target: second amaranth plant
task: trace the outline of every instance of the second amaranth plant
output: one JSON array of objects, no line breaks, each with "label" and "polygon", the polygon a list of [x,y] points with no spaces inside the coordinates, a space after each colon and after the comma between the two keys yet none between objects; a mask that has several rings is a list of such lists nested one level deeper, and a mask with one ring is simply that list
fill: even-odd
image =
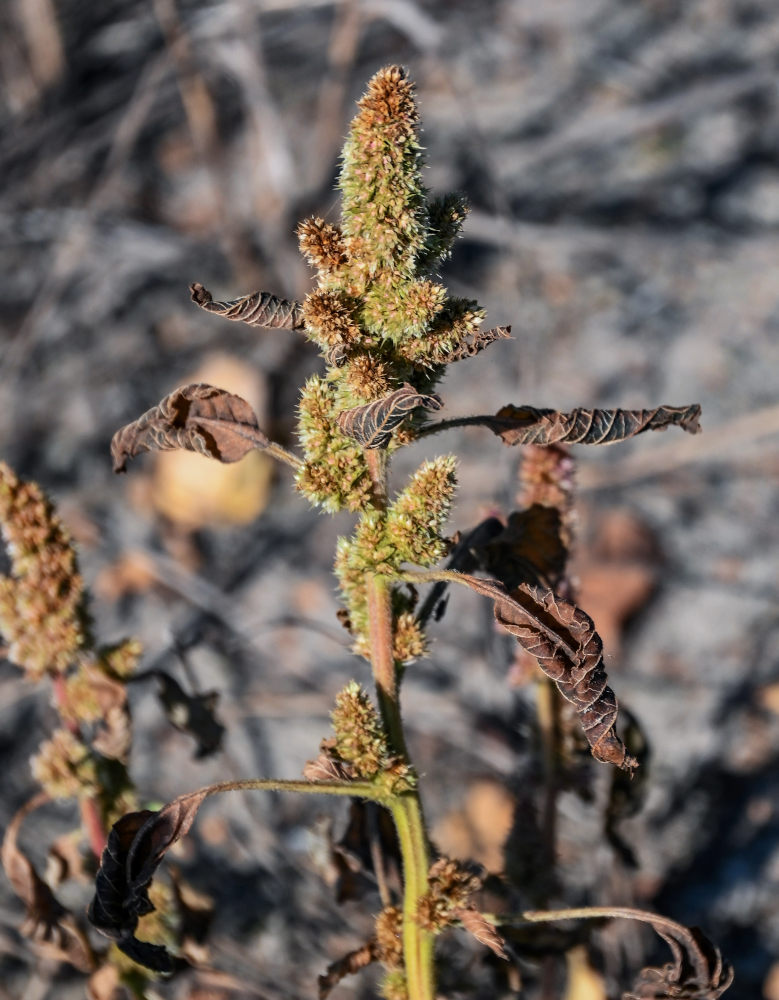
[{"label": "second amaranth plant", "polygon": [[[530,654],[575,710],[594,757],[631,773],[637,764],[616,733],[617,702],[605,679],[601,642],[588,615],[575,604],[561,584],[568,546],[562,518],[537,501],[510,523],[523,522],[522,556],[517,559],[511,530],[490,534],[486,545],[453,545],[444,532],[456,485],[456,458],[449,454],[425,460],[398,495],[389,495],[388,472],[394,452],[412,442],[461,425],[482,425],[509,444],[554,449],[558,456],[568,443],[603,444],[674,425],[695,434],[700,411],[697,405],[634,411],[577,409],[569,413],[509,404],[495,414],[430,421],[445,404],[435,389],[449,364],[461,362],[509,335],[509,326],[482,331],[484,312],[475,301],[451,297],[436,277],[466,219],[466,205],[459,195],[431,198],[421,183],[421,152],[414,88],[401,67],[389,66],[373,76],[348,134],[339,181],[343,202],[340,226],[314,217],[299,226],[301,250],[317,271],[317,287],[301,305],[262,292],[219,303],[198,283],[191,295],[200,307],[231,320],[298,331],[321,348],[327,370],[309,379],[301,392],[298,423],[299,455],[266,438],[247,402],[217,387],[199,384],[182,387],[115,435],[112,448],[117,472],[139,451],[184,448],[230,463],[259,447],[294,468],[297,490],[329,513],[345,509],[359,515],[353,536],[339,540],[335,568],[344,601],[342,619],[352,635],[354,652],[370,663],[378,707],[355,681],[340,694],[333,717],[335,733],[308,767],[305,781],[250,780],[208,787],[181,797],[160,811],[128,814],[113,827],[90,913],[95,925],[138,959],[167,972],[175,966],[167,952],[134,939],[138,917],[149,909],[148,888],[166,849],[187,832],[202,801],[212,793],[241,787],[356,796],[383,806],[392,816],[403,863],[400,897],[385,899],[373,938],[332,966],[319,985],[324,997],[341,977],[375,961],[384,964],[383,995],[389,999],[433,1000],[435,989],[434,939],[449,926],[463,926],[507,962],[513,957],[499,930],[542,920],[623,917],[648,921],[671,945],[674,961],[660,969],[645,969],[632,996],[717,998],[731,982],[731,970],[702,936],[654,915],[624,908],[483,915],[476,902],[480,881],[463,863],[433,855],[423,814],[419,782],[408,752],[400,709],[401,684],[406,666],[427,653],[427,622],[442,615],[442,590],[450,583],[462,584],[493,602],[496,621]],[[449,554],[448,568],[435,568]]]}]

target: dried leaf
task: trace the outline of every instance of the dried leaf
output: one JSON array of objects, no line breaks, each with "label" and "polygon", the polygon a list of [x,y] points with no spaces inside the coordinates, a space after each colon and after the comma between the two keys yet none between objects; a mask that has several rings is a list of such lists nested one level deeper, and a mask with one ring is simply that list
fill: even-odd
[{"label": "dried leaf", "polygon": [[333,988],[344,978],[357,972],[378,960],[377,943],[375,939],[371,939],[361,947],[347,954],[329,966],[325,974],[318,977],[319,996],[320,1000],[326,1000]]},{"label": "dried leaf", "polygon": [[505,940],[498,932],[494,924],[490,923],[475,907],[470,906],[456,910],[454,916],[458,918],[466,930],[481,944],[489,948],[499,957],[505,960],[509,958],[505,948]]},{"label": "dried leaf", "polygon": [[125,472],[127,460],[142,452],[154,450],[165,451],[184,449],[196,452],[224,463],[236,462],[252,450],[265,448],[271,443],[259,427],[256,415],[249,404],[239,396],[204,383],[195,383],[177,389],[136,420],[117,431],[110,443],[115,472]]},{"label": "dried leaf", "polygon": [[733,982],[734,974],[732,966],[722,958],[721,953],[697,927],[687,928],[660,917],[645,915],[640,918],[651,925],[670,947],[674,960],[661,968],[649,967],[643,969],[632,991],[623,994],[623,1000],[718,1000]]},{"label": "dried leaf", "polygon": [[690,433],[699,433],[700,404],[692,404],[682,407],[661,406],[650,410],[596,409],[590,410],[578,408],[566,413],[549,409],[539,409],[529,406],[518,407],[511,405],[502,407],[494,416],[479,418],[478,422],[485,424],[508,445],[548,445],[561,443],[602,445],[618,442],[648,430],[663,430],[675,424]]},{"label": "dried leaf", "polygon": [[495,620],[538,660],[539,666],[556,684],[562,695],[574,705],[594,757],[600,761],[613,763],[625,770],[631,771],[638,765],[616,734],[617,702],[613,691],[608,687],[603,662],[602,643],[589,616],[579,608],[550,591],[523,585],[510,595],[497,583],[462,574],[460,580],[477,592],[493,600]]},{"label": "dried leaf", "polygon": [[313,782],[318,781],[333,781],[348,780],[354,777],[354,769],[348,764],[338,758],[333,752],[334,740],[322,740],[318,756],[312,760],[307,761],[303,768],[302,773],[305,779]]},{"label": "dried leaf", "polygon": [[234,321],[241,321],[256,327],[302,330],[305,325],[302,303],[283,299],[269,293],[260,291],[227,301],[214,301],[210,292],[199,283],[193,283],[190,287],[192,301],[205,310]]},{"label": "dried leaf", "polygon": [[445,356],[445,363],[448,363],[472,357],[497,340],[510,338],[511,328],[510,326],[498,326],[485,331],[477,330],[467,338],[463,340],[450,352]]},{"label": "dried leaf", "polygon": [[139,940],[135,936],[139,918],[155,909],[148,896],[148,888],[158,866],[168,849],[187,833],[208,791],[204,790],[177,798],[157,813],[147,810],[126,814],[112,827],[96,878],[95,894],[88,910],[88,918],[96,929],[116,942],[119,949],[140,964],[161,973],[168,974],[174,970],[174,960],[164,947]]},{"label": "dried leaf", "polygon": [[565,570],[568,552],[561,536],[562,531],[560,513],[556,508],[534,504],[528,509],[510,514],[505,528],[478,552],[483,569],[502,583],[509,592],[523,583],[542,584],[553,589],[561,580]]},{"label": "dried leaf", "polygon": [[95,968],[95,959],[88,941],[69,911],[58,902],[48,885],[41,879],[34,867],[17,846],[18,833],[22,823],[28,814],[48,800],[45,795],[38,795],[18,811],[7,827],[0,854],[5,873],[15,892],[25,904],[28,912],[20,933],[30,938],[36,951],[44,958],[67,962],[82,972],[89,972]]},{"label": "dried leaf", "polygon": [[383,398],[367,404],[338,413],[337,422],[341,430],[364,447],[370,449],[386,448],[390,441],[392,432],[417,406],[430,410],[440,410],[444,404],[437,394],[428,395],[419,393],[407,382],[402,387]]}]

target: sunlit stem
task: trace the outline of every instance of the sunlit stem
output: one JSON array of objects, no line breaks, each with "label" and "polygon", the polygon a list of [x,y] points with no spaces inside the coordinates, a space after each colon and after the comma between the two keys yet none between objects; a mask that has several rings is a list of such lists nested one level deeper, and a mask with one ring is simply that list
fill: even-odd
[{"label": "sunlit stem", "polygon": [[[433,935],[421,927],[416,918],[419,900],[428,891],[429,847],[419,794],[414,788],[391,801],[389,806],[397,831],[402,858],[404,876],[402,934],[408,1000],[435,1000],[435,977],[433,955]],[[367,588],[371,663],[382,718],[393,751],[410,765],[400,711],[398,673],[393,653],[393,630],[390,581],[383,577],[374,575],[367,580]],[[366,459],[373,483],[374,502],[379,510],[387,509],[387,454],[379,450],[365,450]]]}]

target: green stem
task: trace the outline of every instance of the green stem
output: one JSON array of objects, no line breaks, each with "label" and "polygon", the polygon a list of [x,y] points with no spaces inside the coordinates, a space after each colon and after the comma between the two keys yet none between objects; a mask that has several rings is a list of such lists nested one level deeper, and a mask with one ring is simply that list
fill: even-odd
[{"label": "green stem", "polygon": [[404,870],[403,922],[402,931],[404,959],[409,1000],[435,1000],[434,935],[420,927],[416,917],[419,900],[428,892],[429,849],[420,800],[417,792],[409,792],[390,806],[398,835]]},{"label": "green stem", "polygon": [[[402,915],[402,935],[408,1000],[435,1000],[435,976],[432,933],[423,929],[417,920],[418,903],[428,890],[428,873],[430,865],[429,846],[419,794],[414,788],[388,803],[396,828],[403,862],[404,881]],[[411,764],[405,740],[400,709],[398,676],[393,653],[393,630],[390,582],[381,576],[372,576],[367,582],[367,592],[372,669],[382,718],[393,751],[407,763]],[[365,454],[373,483],[375,503],[380,510],[387,507],[387,465],[385,452],[367,450]]]}]

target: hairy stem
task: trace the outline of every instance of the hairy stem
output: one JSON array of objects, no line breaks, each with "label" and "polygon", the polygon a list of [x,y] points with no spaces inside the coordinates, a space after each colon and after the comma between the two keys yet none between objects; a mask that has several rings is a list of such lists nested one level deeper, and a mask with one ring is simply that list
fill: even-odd
[{"label": "hairy stem", "polygon": [[[404,959],[409,1000],[435,1000],[435,980],[433,956],[433,935],[421,927],[416,918],[419,899],[427,892],[430,861],[428,841],[419,794],[411,789],[389,805],[396,828],[403,862],[404,884],[402,933]],[[381,714],[393,751],[410,764],[401,718],[398,677],[393,652],[393,633],[390,583],[384,577],[372,576],[367,583],[369,626],[372,670]],[[367,450],[365,454],[374,487],[374,501],[379,509],[387,509],[387,470],[386,453],[379,450]]]},{"label": "hairy stem", "polygon": [[304,464],[301,459],[278,443],[272,441],[263,447],[263,451],[270,456],[286,464],[296,470]]},{"label": "hairy stem", "polygon": [[[100,858],[107,842],[107,834],[96,796],[91,796],[80,801],[80,810],[82,825],[91,849],[96,858]],[[68,699],[64,676],[59,674],[53,678],[53,683],[55,699],[58,709],[66,709]],[[81,738],[80,729],[77,723],[70,721],[64,721],[66,728],[77,738]]]}]

